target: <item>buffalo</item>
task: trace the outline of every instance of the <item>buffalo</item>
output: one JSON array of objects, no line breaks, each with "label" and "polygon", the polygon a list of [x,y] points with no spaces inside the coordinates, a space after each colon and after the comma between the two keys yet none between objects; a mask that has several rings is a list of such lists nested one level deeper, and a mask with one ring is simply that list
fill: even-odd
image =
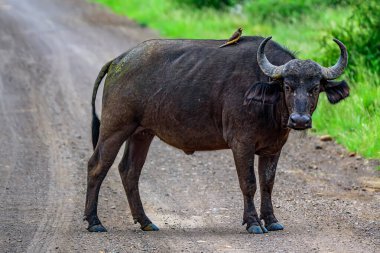
[{"label": "buffalo", "polygon": [[[145,214],[139,193],[138,182],[152,139],[157,136],[165,142],[189,154],[199,151],[231,149],[233,154],[244,202],[243,223],[249,233],[260,234],[285,228],[274,215],[271,197],[277,165],[283,145],[286,143],[290,130],[304,130],[312,127],[312,114],[316,108],[320,92],[325,92],[330,103],[334,104],[349,96],[349,87],[345,81],[332,81],[342,74],[347,65],[347,51],[343,43],[334,39],[340,50],[340,58],[333,67],[324,67],[313,61],[296,59],[293,53],[268,38],[249,36],[240,39],[238,44],[220,48],[221,40],[150,40],[142,43],[104,65],[95,82],[92,99],[92,136],[94,152],[88,163],[87,190],[84,219],[88,221],[88,232],[106,232],[99,219],[97,213],[98,196],[101,185],[122,144],[126,143],[123,157],[118,167],[134,221],[139,222],[143,231],[154,231],[159,230]],[[253,201],[257,186],[254,170],[254,155],[259,155],[258,170],[261,198],[260,217],[257,212]],[[102,104],[102,115],[100,123],[95,110],[95,101],[98,88],[106,73]]]}]

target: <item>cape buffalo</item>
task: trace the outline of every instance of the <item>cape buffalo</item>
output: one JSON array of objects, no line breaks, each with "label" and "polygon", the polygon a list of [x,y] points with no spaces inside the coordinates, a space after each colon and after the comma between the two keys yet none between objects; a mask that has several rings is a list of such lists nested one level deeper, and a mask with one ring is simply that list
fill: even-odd
[{"label": "cape buffalo", "polygon": [[[225,149],[232,149],[240,185],[244,199],[243,224],[247,224],[247,232],[257,234],[284,229],[274,215],[271,198],[277,164],[281,150],[287,140],[290,129],[303,130],[312,127],[311,115],[316,108],[320,92],[326,92],[328,100],[334,104],[349,96],[349,87],[345,81],[332,82],[343,73],[347,63],[347,51],[343,43],[335,39],[341,53],[338,62],[332,67],[324,67],[310,60],[299,60],[289,51],[268,38],[256,37],[242,37],[237,45],[220,48],[221,40],[152,40],[144,42],[104,65],[95,82],[92,99],[92,133],[94,152],[88,163],[87,191],[84,217],[89,223],[88,232],[106,232],[97,215],[98,194],[100,187],[122,144],[126,142],[124,155],[119,165],[119,170],[134,221],[139,223],[144,231],[154,231],[158,229],[145,214],[139,194],[138,182],[150,144],[154,136],[188,154],[198,151]],[[254,171],[254,154],[259,155],[258,168],[261,198],[260,217],[257,212],[253,201],[257,186]],[[101,123],[96,115],[95,106],[96,94],[101,81],[107,73],[103,95]]]}]

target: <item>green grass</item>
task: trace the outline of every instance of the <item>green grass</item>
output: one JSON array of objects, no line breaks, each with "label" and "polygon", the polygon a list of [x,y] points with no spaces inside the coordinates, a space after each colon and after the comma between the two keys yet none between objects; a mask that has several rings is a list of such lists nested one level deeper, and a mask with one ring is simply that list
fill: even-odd
[{"label": "green grass", "polygon": [[352,83],[351,94],[349,98],[338,104],[333,106],[329,104],[323,96],[321,101],[313,118],[313,124],[318,133],[327,133],[333,136],[340,143],[347,147],[348,150],[358,152],[363,155],[370,158],[380,158],[380,82],[378,76],[372,73],[368,72],[363,68],[359,74],[357,83]]},{"label": "green grass", "polygon": [[[313,0],[293,1],[259,0],[242,2],[241,7],[227,8],[223,10],[218,10],[211,8],[203,8],[199,9],[192,6],[181,4],[179,0],[130,0],[126,1],[114,0],[92,0],[108,6],[115,12],[121,15],[125,15],[139,23],[159,31],[161,36],[171,38],[202,38],[227,39],[238,27],[242,27],[244,35],[258,35],[267,36],[272,35],[274,40],[297,52],[298,57],[304,59],[311,59],[323,63],[333,63],[339,56],[339,51],[337,47],[332,41],[331,31],[336,29],[350,19],[354,9],[349,4],[342,4],[340,0],[332,1]],[[347,79],[351,88],[351,94],[348,99],[334,106],[329,104],[323,94],[313,119],[314,127],[318,133],[327,133],[331,135],[340,143],[344,145],[351,151],[357,152],[369,158],[380,158],[380,85],[379,74],[370,71],[365,65],[363,59],[363,65],[357,64],[354,75],[348,72],[343,78]],[[324,50],[325,45],[336,48],[331,51]],[[346,44],[350,53],[351,44]],[[355,60],[356,63],[361,59],[359,55]]]}]

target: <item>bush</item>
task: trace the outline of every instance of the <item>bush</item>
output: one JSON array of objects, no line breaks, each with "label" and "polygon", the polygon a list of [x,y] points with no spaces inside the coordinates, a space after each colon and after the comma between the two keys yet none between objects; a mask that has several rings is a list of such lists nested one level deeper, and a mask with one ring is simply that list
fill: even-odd
[{"label": "bush", "polygon": [[[349,63],[348,67],[351,73],[351,78],[354,79],[358,75],[357,71],[365,67],[371,72],[376,74],[380,73],[380,4],[377,3],[377,0],[372,0],[368,1],[363,1],[360,3],[356,3],[354,9],[352,17],[344,24],[342,24],[337,28],[333,29],[330,34],[342,41],[347,46],[349,54]],[[335,50],[336,45],[327,47],[325,55],[335,55],[330,53]],[[331,64],[335,59],[325,59],[326,63]]]},{"label": "bush", "polygon": [[177,0],[178,2],[183,3],[190,5],[192,5],[198,8],[209,7],[215,8],[216,9],[220,9],[227,6],[231,6],[235,5],[237,1],[235,0]]},{"label": "bush", "polygon": [[274,0],[256,0],[251,2],[247,1],[245,6],[248,13],[254,14],[256,20],[260,20],[262,22],[268,22],[274,25],[278,22],[294,23],[301,22],[302,18],[306,16],[318,16],[321,9],[325,9],[327,7],[331,7],[346,6],[348,0],[332,0],[328,1],[322,0],[305,0],[301,1],[287,0],[282,1]]},{"label": "bush", "polygon": [[335,63],[339,55],[337,47],[331,40],[332,36],[342,41],[346,46],[348,51],[349,57],[348,67],[343,78],[347,78],[352,89],[350,97],[347,101],[331,108],[326,101],[322,101],[315,116],[317,118],[315,126],[319,130],[326,131],[337,139],[338,142],[343,143],[351,150],[362,154],[368,157],[380,158],[380,142],[376,141],[380,138],[380,45],[380,6],[373,0],[359,2],[351,0],[353,8],[351,17],[334,28],[330,29],[325,37],[328,42],[321,45],[321,52],[323,65],[330,66]]}]

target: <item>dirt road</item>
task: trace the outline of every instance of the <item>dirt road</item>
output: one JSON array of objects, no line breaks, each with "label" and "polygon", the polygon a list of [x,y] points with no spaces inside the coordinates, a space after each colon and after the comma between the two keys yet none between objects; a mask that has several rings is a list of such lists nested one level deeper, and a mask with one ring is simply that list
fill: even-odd
[{"label": "dirt road", "polygon": [[286,227],[284,231],[260,235],[249,235],[241,225],[242,215],[242,198],[230,151],[202,152],[189,156],[157,140],[152,145],[140,183],[142,199],[149,217],[162,229],[158,232],[143,232],[133,223],[115,163],[101,189],[98,214],[110,232],[100,234],[88,233],[82,219],[84,204],[87,161],[92,152],[90,141],[90,100],[94,79],[103,64],[137,43],[157,35],[127,20],[108,13],[101,8],[83,1],[33,0],[0,0],[0,232],[0,252],[246,252],[373,252],[380,247],[380,211],[379,174],[372,169],[380,163],[349,156],[345,150],[332,142],[321,142],[316,138],[293,135],[284,150],[279,166],[274,192],[275,211],[279,219]]}]

